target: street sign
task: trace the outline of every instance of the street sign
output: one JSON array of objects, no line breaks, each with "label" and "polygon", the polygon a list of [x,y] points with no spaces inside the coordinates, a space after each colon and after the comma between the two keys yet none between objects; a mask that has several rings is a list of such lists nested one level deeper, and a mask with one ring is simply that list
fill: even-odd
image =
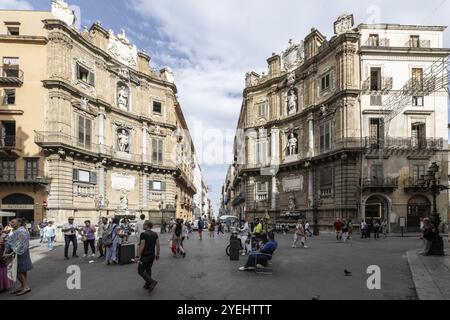
[{"label": "street sign", "polygon": [[405,217],[401,217],[400,220],[400,227],[405,228],[406,226],[406,219]]}]

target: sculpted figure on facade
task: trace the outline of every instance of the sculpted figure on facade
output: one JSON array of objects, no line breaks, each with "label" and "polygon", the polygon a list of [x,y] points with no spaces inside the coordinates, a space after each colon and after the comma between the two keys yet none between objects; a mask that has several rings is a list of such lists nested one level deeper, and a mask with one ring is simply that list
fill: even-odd
[{"label": "sculpted figure on facade", "polygon": [[295,197],[296,196],[293,195],[289,196],[288,205],[289,214],[290,213],[291,213],[295,212],[296,208],[296,204]]},{"label": "sculpted figure on facade", "polygon": [[297,93],[295,88],[291,88],[289,91],[288,97],[287,97],[288,115],[292,115],[297,113],[297,104],[298,100]]},{"label": "sculpted figure on facade", "polygon": [[127,110],[128,112],[129,100],[129,91],[128,87],[124,84],[123,83],[119,83],[118,85],[117,94],[117,105],[120,109]]},{"label": "sculpted figure on facade", "polygon": [[289,136],[287,149],[289,157],[290,156],[297,154],[298,146],[298,140],[294,132],[291,132]]},{"label": "sculpted figure on facade", "polygon": [[118,132],[117,138],[118,142],[119,151],[124,152],[128,152],[129,150],[129,133],[124,129],[120,129]]},{"label": "sculpted figure on facade", "polygon": [[127,195],[125,191],[123,191],[121,196],[120,199],[119,209],[122,210],[128,210],[128,200]]}]

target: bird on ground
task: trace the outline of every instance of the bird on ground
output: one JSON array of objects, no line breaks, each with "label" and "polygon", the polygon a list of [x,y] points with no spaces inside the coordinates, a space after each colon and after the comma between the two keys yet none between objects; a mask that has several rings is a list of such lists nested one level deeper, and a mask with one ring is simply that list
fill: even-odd
[{"label": "bird on ground", "polygon": [[344,272],[345,276],[351,276],[352,274],[353,273],[345,269]]}]

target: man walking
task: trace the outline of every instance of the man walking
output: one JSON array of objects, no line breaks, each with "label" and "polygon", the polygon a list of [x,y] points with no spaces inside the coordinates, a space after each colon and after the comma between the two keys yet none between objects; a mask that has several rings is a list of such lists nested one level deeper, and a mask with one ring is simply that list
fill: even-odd
[{"label": "man walking", "polygon": [[152,279],[152,268],[155,258],[158,262],[160,255],[160,245],[159,238],[156,232],[152,231],[153,224],[149,221],[145,221],[143,227],[144,231],[140,236],[140,240],[138,252],[137,261],[139,258],[138,269],[138,273],[145,281],[144,289],[148,290],[150,294],[156,286],[158,282]]},{"label": "man walking", "polygon": [[53,251],[54,249],[54,242],[56,235],[56,227],[54,226],[52,221],[49,221],[47,226],[43,229],[44,238],[46,238],[48,243],[48,251]]},{"label": "man walking", "polygon": [[44,230],[47,226],[48,224],[46,219],[44,219],[38,226],[40,233],[40,243],[42,243],[44,239],[45,235],[44,234]]},{"label": "man walking", "polygon": [[65,244],[64,251],[64,255],[66,260],[69,260],[68,252],[70,244],[71,241],[73,245],[73,252],[72,257],[77,258],[78,258],[77,253],[77,238],[76,234],[79,229],[77,225],[74,223],[74,219],[73,217],[69,217],[68,219],[68,223],[64,224],[62,227],[62,231],[64,235]]},{"label": "man walking", "polygon": [[312,238],[313,234],[310,229],[310,225],[308,221],[306,221],[305,226],[305,236],[307,232],[310,238],[311,236]]},{"label": "man walking", "polygon": [[334,224],[334,225],[336,236],[337,241],[341,241],[342,239],[342,224],[339,218],[338,218]]},{"label": "man walking", "polygon": [[202,234],[204,226],[204,222],[202,218],[199,218],[198,223],[198,229],[199,239],[202,240]]}]

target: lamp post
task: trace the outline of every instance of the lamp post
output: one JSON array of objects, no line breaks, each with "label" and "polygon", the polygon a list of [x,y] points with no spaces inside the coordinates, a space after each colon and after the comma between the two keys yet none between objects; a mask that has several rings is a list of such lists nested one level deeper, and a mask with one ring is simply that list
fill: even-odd
[{"label": "lamp post", "polygon": [[441,219],[437,207],[437,196],[439,196],[442,191],[450,189],[446,186],[440,184],[440,179],[436,176],[439,171],[439,167],[435,161],[430,167],[426,175],[421,176],[418,183],[420,187],[425,191],[429,191],[433,198],[433,210],[431,220],[431,222],[434,228],[433,233],[432,245],[429,254],[436,256],[445,256],[443,240],[439,233],[439,227],[441,223]]}]

